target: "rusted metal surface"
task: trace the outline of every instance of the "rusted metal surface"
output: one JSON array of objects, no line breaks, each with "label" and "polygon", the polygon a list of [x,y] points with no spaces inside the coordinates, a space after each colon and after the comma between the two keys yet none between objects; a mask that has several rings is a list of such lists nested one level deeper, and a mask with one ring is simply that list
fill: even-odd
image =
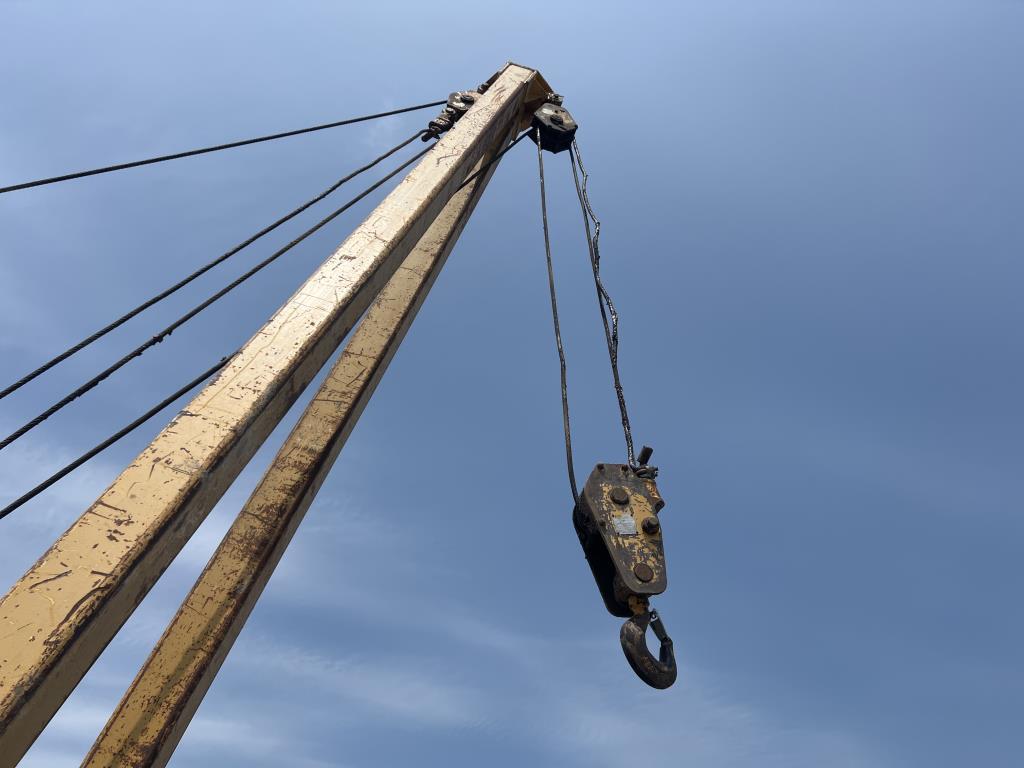
[{"label": "rusted metal surface", "polygon": [[646,477],[626,465],[612,464],[598,464],[592,472],[581,493],[579,507],[574,513],[574,523],[586,556],[607,608],[614,616],[629,617],[635,614],[629,603],[630,598],[645,598],[665,592],[667,580],[661,524],[657,515],[664,505],[653,477]]},{"label": "rusted metal surface", "polygon": [[[606,606],[613,615],[627,618],[620,631],[620,642],[628,662],[640,679],[654,688],[663,689],[672,685],[678,677],[673,644],[656,612],[649,609],[649,598],[666,591],[667,579],[661,523],[658,514],[665,504],[655,484],[656,468],[646,466],[651,450],[645,447],[640,456],[641,463],[638,469],[616,464],[598,464],[588,478],[573,514],[573,521],[587,560]],[[648,648],[645,636],[648,625],[653,629],[660,643],[659,657],[655,658]]]},{"label": "rusted metal surface", "polygon": [[[658,689],[665,689],[673,685],[677,678],[677,669],[673,643],[656,612],[648,610],[645,602],[639,608],[638,612],[624,623],[620,631],[620,642],[628,662],[639,678],[652,687]],[[660,645],[657,659],[648,648],[645,635],[648,625],[653,629]]]},{"label": "rusted metal surface", "polygon": [[83,763],[88,768],[159,766],[166,764],[301,520],[394,354],[496,166],[492,167],[454,197],[390,281],[353,334],[333,368],[219,546]]},{"label": "rusted metal surface", "polygon": [[71,691],[250,458],[427,230],[468,173],[523,114],[523,101],[537,96],[536,72],[508,64],[458,124],[341,245],[232,360],[222,373],[191,401],[95,502],[13,587],[0,602],[0,766],[14,766]]}]

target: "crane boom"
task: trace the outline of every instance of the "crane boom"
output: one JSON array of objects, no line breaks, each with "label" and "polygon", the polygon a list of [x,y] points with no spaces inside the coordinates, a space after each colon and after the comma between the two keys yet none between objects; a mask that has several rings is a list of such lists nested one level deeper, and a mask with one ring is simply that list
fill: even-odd
[{"label": "crane boom", "polygon": [[503,67],[460,119],[457,130],[448,131],[431,151],[251,339],[211,383],[205,387],[0,600],[0,626],[7,628],[0,644],[0,768],[15,765],[252,456],[444,210],[470,171],[530,118],[531,109],[543,101],[550,89],[537,71],[511,63]]},{"label": "crane boom", "polygon": [[[84,768],[165,766],[252,609],[423,302],[496,166],[492,165],[474,181],[456,193],[378,297],[348,341],[344,350],[225,536],[103,730],[83,764]],[[480,163],[481,167],[501,149],[499,145]]]}]

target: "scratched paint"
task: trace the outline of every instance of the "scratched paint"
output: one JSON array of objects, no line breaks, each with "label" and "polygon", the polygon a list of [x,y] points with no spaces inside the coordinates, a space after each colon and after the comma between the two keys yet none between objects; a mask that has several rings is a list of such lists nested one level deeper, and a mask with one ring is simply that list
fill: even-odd
[{"label": "scratched paint", "polygon": [[462,179],[520,112],[523,98],[535,99],[542,80],[531,70],[510,64],[453,131],[449,132],[237,354],[216,379],[200,392],[0,601],[0,767],[15,765],[73,688],[357,320],[442,209]]},{"label": "scratched paint", "polygon": [[[641,476],[623,464],[598,464],[588,478],[582,490],[579,509],[574,515],[574,523],[589,564],[606,606],[613,615],[628,617],[634,612],[629,603],[630,598],[644,600],[667,589],[667,576],[662,529],[658,513],[665,505],[653,478]],[[651,518],[658,525],[644,528]]]},{"label": "scratched paint", "polygon": [[92,748],[83,765],[88,768],[163,765],[168,760],[247,617],[403,337],[469,216],[483,186],[479,183],[455,195],[381,293],[347,343],[338,360],[225,537]]}]

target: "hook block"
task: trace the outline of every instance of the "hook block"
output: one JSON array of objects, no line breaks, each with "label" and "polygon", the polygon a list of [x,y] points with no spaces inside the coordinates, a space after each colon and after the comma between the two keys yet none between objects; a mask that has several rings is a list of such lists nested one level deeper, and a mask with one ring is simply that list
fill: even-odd
[{"label": "hook block", "polygon": [[635,472],[628,465],[598,464],[589,477],[580,495],[579,504],[573,515],[574,526],[607,609],[615,616],[628,617],[634,615],[628,603],[631,597],[644,599],[663,593],[668,586],[661,525],[657,515],[665,503],[658,491],[654,478]]}]

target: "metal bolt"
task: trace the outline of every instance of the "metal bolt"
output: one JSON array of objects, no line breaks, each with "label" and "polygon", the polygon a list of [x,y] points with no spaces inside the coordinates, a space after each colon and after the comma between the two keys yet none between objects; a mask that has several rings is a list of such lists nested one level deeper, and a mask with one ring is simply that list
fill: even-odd
[{"label": "metal bolt", "polygon": [[644,519],[641,526],[644,532],[650,535],[656,534],[660,529],[660,522],[657,517],[651,516]]},{"label": "metal bolt", "polygon": [[629,494],[624,488],[616,487],[610,491],[610,497],[613,502],[620,505],[626,505],[629,501]]},{"label": "metal bolt", "polygon": [[650,582],[654,577],[654,572],[651,567],[643,563],[638,563],[633,570],[634,574],[641,582]]},{"label": "metal bolt", "polygon": [[553,114],[551,117],[551,122],[557,125],[563,125],[564,121],[561,115],[557,114]]}]

